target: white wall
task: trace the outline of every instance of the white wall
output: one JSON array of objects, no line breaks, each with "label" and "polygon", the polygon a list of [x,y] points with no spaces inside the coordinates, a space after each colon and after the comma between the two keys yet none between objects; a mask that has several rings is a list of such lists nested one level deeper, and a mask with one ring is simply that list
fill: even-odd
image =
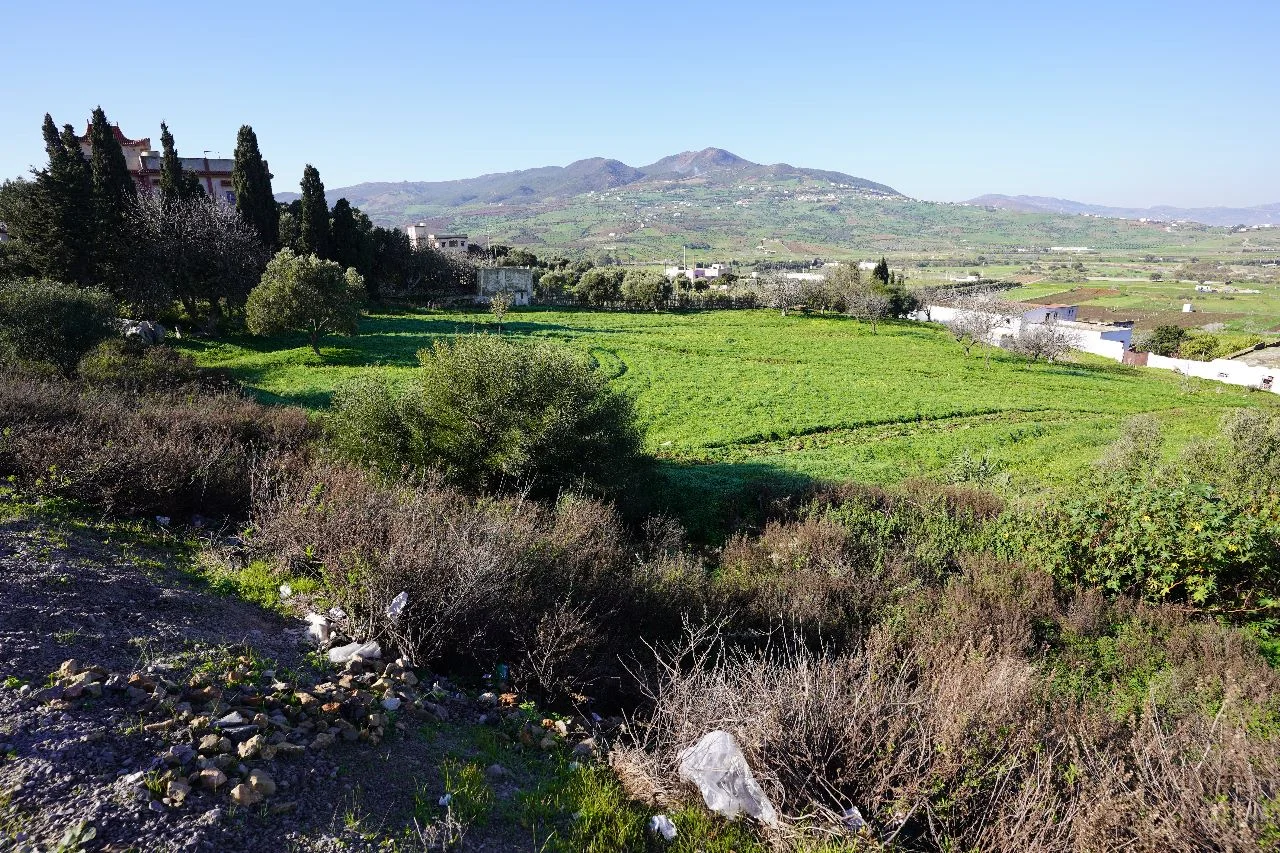
[{"label": "white wall", "polygon": [[[1148,357],[1147,366],[1152,368],[1170,370],[1190,376],[1218,381],[1229,384],[1252,387],[1261,387],[1265,378],[1280,379],[1280,371],[1271,368],[1254,366],[1228,359],[1218,359],[1207,362],[1164,357],[1152,353]],[[1270,390],[1280,394],[1280,383],[1273,381]]]}]

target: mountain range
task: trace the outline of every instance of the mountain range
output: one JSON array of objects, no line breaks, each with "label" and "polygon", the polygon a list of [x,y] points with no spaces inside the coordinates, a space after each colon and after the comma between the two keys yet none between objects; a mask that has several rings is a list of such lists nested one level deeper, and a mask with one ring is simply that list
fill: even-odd
[{"label": "mountain range", "polygon": [[[367,213],[377,223],[401,225],[404,215],[442,215],[454,209],[508,205],[528,205],[621,189],[640,189],[677,182],[693,185],[718,185],[753,184],[796,179],[829,184],[875,196],[896,197],[902,195],[889,186],[838,172],[795,167],[788,164],[757,164],[717,147],[671,155],[646,166],[633,167],[614,159],[594,158],[580,160],[563,167],[549,166],[511,172],[487,174],[472,178],[433,182],[371,182],[327,190],[326,194],[331,204],[342,196]],[[298,197],[298,193],[277,193],[277,200],[288,202]]]},{"label": "mountain range", "polygon": [[972,205],[1028,213],[1051,213],[1073,215],[1089,215],[1112,218],[1157,220],[1167,222],[1187,221],[1208,225],[1230,227],[1240,225],[1280,224],[1280,203],[1243,208],[1223,207],[1185,208],[1166,206],[1142,208],[1114,207],[1084,203],[1060,198],[1022,195],[1013,196],[990,194],[971,199],[967,203]]},{"label": "mountain range", "polygon": [[[675,154],[637,168],[615,159],[593,158],[568,164],[437,182],[372,182],[328,189],[329,203],[345,198],[380,225],[401,227],[420,222],[439,232],[456,230],[486,241],[528,247],[536,252],[643,262],[684,258],[691,251],[699,257],[766,260],[903,253],[970,258],[983,251],[1020,256],[1058,246],[1086,246],[1098,251],[1170,254],[1233,244],[1251,252],[1280,240],[1280,230],[1231,237],[1225,230],[1207,225],[1252,225],[1280,221],[1280,204],[1242,210],[1218,208],[1191,211],[1175,208],[1121,209],[1048,198],[984,196],[965,204],[912,199],[885,184],[839,172],[777,164],[759,164],[717,147]],[[281,202],[297,198],[297,193],[280,193]]]}]

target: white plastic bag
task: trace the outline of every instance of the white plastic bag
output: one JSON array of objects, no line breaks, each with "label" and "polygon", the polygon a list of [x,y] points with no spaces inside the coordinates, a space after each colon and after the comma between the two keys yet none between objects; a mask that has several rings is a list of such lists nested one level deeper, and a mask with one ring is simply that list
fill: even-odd
[{"label": "white plastic bag", "polygon": [[329,659],[331,663],[342,664],[354,658],[359,658],[367,660],[381,658],[381,650],[378,642],[373,641],[366,643],[353,642],[347,645],[333,648],[329,650]]},{"label": "white plastic bag", "polygon": [[696,744],[680,753],[679,778],[698,786],[708,808],[731,820],[744,812],[768,826],[777,826],[777,814],[774,806],[755,780],[741,750],[732,734],[721,730],[715,730],[707,734]]},{"label": "white plastic bag", "polygon": [[393,623],[397,622],[408,603],[408,599],[407,592],[402,591],[393,598],[385,610],[386,617]]},{"label": "white plastic bag", "polygon": [[648,829],[651,834],[660,836],[665,840],[669,842],[674,840],[678,834],[678,829],[667,815],[660,814],[651,817],[648,823]]}]

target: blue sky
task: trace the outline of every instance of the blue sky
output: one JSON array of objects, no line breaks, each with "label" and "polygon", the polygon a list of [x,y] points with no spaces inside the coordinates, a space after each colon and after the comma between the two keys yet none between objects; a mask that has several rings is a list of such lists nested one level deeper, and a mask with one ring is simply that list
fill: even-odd
[{"label": "blue sky", "polygon": [[159,137],[159,121],[168,121],[182,154],[231,150],[240,123],[253,124],[281,191],[296,189],[304,162],[316,164],[329,188],[370,180],[438,180],[608,156],[639,166],[678,151],[717,145],[752,160],[832,169],[883,182],[922,199],[959,200],[987,192],[1040,194],[1108,204],[1248,205],[1280,201],[1280,109],[1280,2],[1106,0],[995,2],[835,2],[467,3],[224,3],[12,3],[0,12],[0,177],[17,176],[43,160],[39,128],[44,112],[79,127],[99,102],[127,135]]}]

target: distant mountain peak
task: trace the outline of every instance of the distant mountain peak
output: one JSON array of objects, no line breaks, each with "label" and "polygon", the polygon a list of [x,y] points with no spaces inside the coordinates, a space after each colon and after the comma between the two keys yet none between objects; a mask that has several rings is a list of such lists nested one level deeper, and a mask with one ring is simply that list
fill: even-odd
[{"label": "distant mountain peak", "polygon": [[642,168],[645,173],[652,175],[667,173],[674,173],[682,175],[696,175],[711,171],[737,170],[754,167],[759,165],[724,149],[709,146],[699,151],[687,151],[668,156]]},{"label": "distant mountain peak", "polygon": [[[459,209],[533,204],[591,193],[606,192],[632,186],[658,185],[689,179],[723,185],[793,178],[855,188],[878,196],[900,196],[894,188],[842,173],[795,167],[784,164],[760,165],[721,148],[711,147],[674,154],[638,169],[615,159],[599,157],[585,158],[563,166],[548,166],[503,173],[492,173],[466,179],[433,182],[369,183],[330,189],[326,194],[331,203],[341,196],[368,213],[377,223],[396,224],[429,216],[447,216]],[[297,193],[278,193],[276,199],[287,202],[297,197]]]}]

